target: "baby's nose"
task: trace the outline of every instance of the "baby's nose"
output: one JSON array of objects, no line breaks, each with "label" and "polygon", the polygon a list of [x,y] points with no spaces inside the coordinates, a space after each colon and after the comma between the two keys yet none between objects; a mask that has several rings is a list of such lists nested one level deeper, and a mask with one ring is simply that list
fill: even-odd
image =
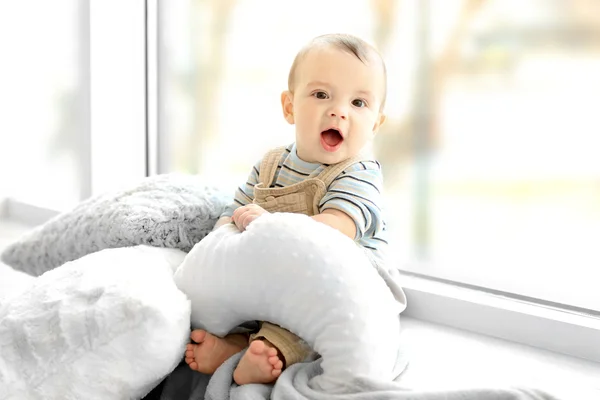
[{"label": "baby's nose", "polygon": [[330,117],[335,117],[343,119],[347,119],[347,111],[342,107],[337,106],[332,108],[329,113]]}]

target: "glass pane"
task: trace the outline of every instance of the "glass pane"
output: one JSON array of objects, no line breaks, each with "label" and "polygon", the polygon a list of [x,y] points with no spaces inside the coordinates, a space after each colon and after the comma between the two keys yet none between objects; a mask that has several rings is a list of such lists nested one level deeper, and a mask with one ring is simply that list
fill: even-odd
[{"label": "glass pane", "polygon": [[[246,177],[253,163],[269,148],[294,141],[293,129],[282,118],[278,96],[286,88],[288,70],[298,49],[314,35],[333,32],[351,32],[376,45],[388,63],[388,119],[374,142],[375,153],[383,165],[389,227],[393,237],[393,262],[411,271],[599,310],[592,300],[592,266],[600,266],[600,252],[592,244],[600,235],[600,163],[593,157],[599,125],[592,112],[599,83],[599,54],[597,2],[444,0],[425,2],[414,0],[308,0],[293,2],[241,0],[181,0],[161,2],[160,99],[160,170],[196,173],[233,191]],[[422,15],[428,23],[425,31],[418,25]]]},{"label": "glass pane", "polygon": [[[161,170],[166,171],[184,171],[202,174],[208,179],[218,164],[220,177],[235,188],[266,149],[292,142],[294,138],[293,128],[285,122],[281,113],[280,93],[287,88],[287,75],[296,52],[311,37],[332,31],[342,31],[356,34],[368,40],[385,42],[383,49],[398,47],[399,42],[409,42],[410,16],[406,16],[406,22],[396,23],[389,12],[395,10],[396,2],[380,2],[390,9],[374,9],[372,1],[324,1],[314,0],[299,3],[292,7],[290,2],[239,0],[229,1],[207,0],[179,0],[161,2],[161,40],[163,44],[160,55],[161,95]],[[395,71],[390,81],[401,90],[391,90],[388,101],[391,120],[400,119],[405,107],[411,65],[406,60],[406,49],[394,49],[394,57],[388,58],[388,68]],[[379,19],[385,19],[388,27],[377,29]],[[331,18],[341,7],[345,8],[338,18]],[[316,6],[321,10],[314,14]],[[263,18],[268,10],[269,18]],[[298,17],[302,12],[306,18]]]},{"label": "glass pane", "polygon": [[387,121],[380,133],[382,148],[388,147],[390,151],[380,156],[386,160],[383,166],[387,182],[386,191],[398,194],[388,199],[403,205],[388,208],[391,220],[387,227],[396,234],[395,248],[402,257],[408,256],[409,234],[407,193],[402,175],[406,167],[400,158],[404,155],[413,83],[414,59],[414,1],[400,2],[393,0],[359,0],[350,2],[343,0],[283,2],[244,0],[178,0],[160,2],[161,47],[159,58],[160,170],[196,173],[233,191],[247,176],[252,166],[269,148],[291,143],[294,139],[294,129],[283,120],[279,95],[286,89],[289,69],[298,50],[312,37],[329,32],[345,32],[354,34],[377,45],[386,59],[389,84],[387,103]]},{"label": "glass pane", "polygon": [[430,161],[421,172],[429,194],[414,199],[427,205],[427,217],[418,231],[426,233],[415,239],[415,247],[424,250],[426,265],[412,266],[414,271],[592,309],[600,310],[600,300],[595,279],[600,263],[600,156],[600,122],[596,110],[600,101],[600,3],[596,1],[457,1],[437,0],[431,2],[429,13],[431,90],[426,106],[431,116],[428,139]]},{"label": "glass pane", "polygon": [[50,208],[63,209],[77,202],[80,198],[82,162],[78,149],[85,129],[80,110],[80,50],[77,0],[43,1],[28,0],[0,3],[0,48],[2,52],[2,61],[0,65],[0,169],[0,190],[12,197],[23,201]]}]

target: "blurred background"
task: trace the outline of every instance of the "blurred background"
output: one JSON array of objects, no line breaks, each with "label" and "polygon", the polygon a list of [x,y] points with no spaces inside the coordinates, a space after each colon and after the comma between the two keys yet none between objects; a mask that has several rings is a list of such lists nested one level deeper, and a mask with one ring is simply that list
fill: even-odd
[{"label": "blurred background", "polygon": [[[387,121],[374,141],[374,151],[383,166],[392,261],[404,271],[600,312],[600,297],[597,286],[600,263],[600,40],[600,1],[596,0],[313,0],[291,1],[259,0],[158,0],[157,109],[157,173],[186,172],[220,184],[232,194],[267,148],[293,142],[294,130],[282,118],[278,96],[286,87],[289,68],[298,49],[315,35],[333,32],[355,33],[381,50],[388,68]],[[0,4],[0,179],[0,194],[57,209],[70,207],[85,197],[87,152],[83,150],[88,114],[80,109],[87,90],[85,24],[81,23],[80,0],[25,1]]]}]

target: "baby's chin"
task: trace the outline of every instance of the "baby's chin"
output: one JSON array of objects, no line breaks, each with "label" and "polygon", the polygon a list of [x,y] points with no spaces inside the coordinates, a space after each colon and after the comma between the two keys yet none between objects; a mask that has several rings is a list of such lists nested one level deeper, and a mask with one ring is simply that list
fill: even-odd
[{"label": "baby's chin", "polygon": [[327,152],[323,154],[318,154],[317,161],[322,164],[330,164],[328,165],[336,164],[342,162],[351,157],[346,152],[341,149],[335,152]]},{"label": "baby's chin", "polygon": [[339,149],[333,152],[329,152],[322,149],[316,151],[312,153],[310,157],[304,157],[299,151],[298,157],[304,161],[312,163],[326,164],[330,165],[339,163],[344,161],[354,156],[349,153],[345,146],[341,146]]}]

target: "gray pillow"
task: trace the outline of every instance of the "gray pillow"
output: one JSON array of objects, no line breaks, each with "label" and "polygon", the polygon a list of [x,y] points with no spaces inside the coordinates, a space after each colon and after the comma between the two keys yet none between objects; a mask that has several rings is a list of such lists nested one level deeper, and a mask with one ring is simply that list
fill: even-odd
[{"label": "gray pillow", "polygon": [[87,199],[70,211],[61,214],[22,236],[19,240],[7,247],[1,256],[1,260],[15,269],[36,276],[70,261],[103,249],[131,246],[143,244],[159,247],[174,248],[187,252],[211,231],[219,216],[231,200],[230,196],[213,187],[206,186],[195,176],[175,174],[164,174],[147,178],[131,189],[97,196]]}]

